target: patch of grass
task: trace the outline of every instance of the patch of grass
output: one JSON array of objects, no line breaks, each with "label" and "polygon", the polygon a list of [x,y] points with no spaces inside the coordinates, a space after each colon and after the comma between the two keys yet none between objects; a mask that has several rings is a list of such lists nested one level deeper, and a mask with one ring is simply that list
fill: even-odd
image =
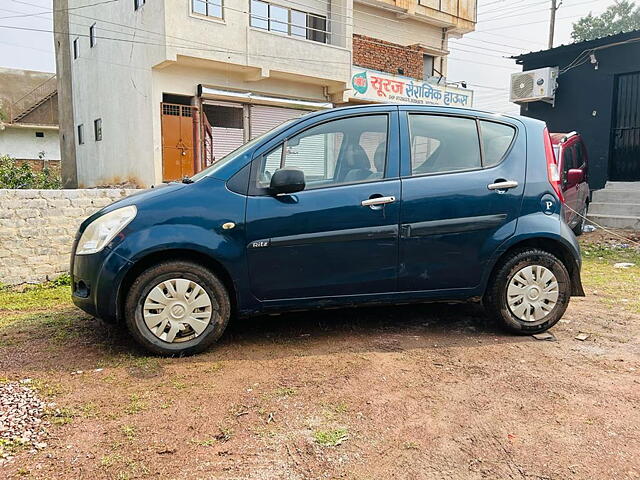
[{"label": "patch of grass", "polygon": [[76,415],[72,409],[65,407],[61,408],[57,408],[46,412],[45,415],[53,425],[62,426],[71,423]]},{"label": "patch of grass", "polygon": [[207,447],[213,446],[216,442],[217,441],[213,438],[208,438],[210,439],[199,440],[195,440],[195,439],[191,441],[193,443],[200,446]]},{"label": "patch of grass", "polygon": [[137,434],[137,430],[135,426],[131,425],[122,425],[121,428],[121,433],[125,436],[127,440],[131,442],[132,441],[136,438]]},{"label": "patch of grass", "polygon": [[348,439],[348,430],[345,428],[337,428],[339,429],[325,430],[318,430],[314,432],[313,436],[316,443],[322,446],[329,447],[337,446],[341,444]]},{"label": "patch of grass", "polygon": [[138,394],[131,394],[129,398],[129,404],[125,409],[125,413],[130,415],[134,414],[139,413],[147,409],[147,403],[142,400]]},{"label": "patch of grass", "polygon": [[61,385],[58,383],[50,381],[46,381],[39,379],[32,379],[32,381],[28,386],[42,397],[52,398],[57,396],[63,393],[64,391]]},{"label": "patch of grass", "polygon": [[57,285],[50,281],[50,283],[28,286],[20,290],[16,288],[5,288],[0,290],[0,312],[19,312],[40,311],[72,307],[70,286],[64,285]]},{"label": "patch of grass", "polygon": [[21,441],[17,440],[12,440],[0,438],[0,459],[4,456],[12,456],[16,454],[20,449],[24,447],[24,445]]},{"label": "patch of grass", "polygon": [[[597,292],[601,302],[608,305],[613,303],[633,312],[640,313],[640,251],[630,248],[613,247],[601,244],[583,243],[582,248],[583,261],[582,280],[585,287],[591,292]],[[635,263],[635,266],[623,269],[619,268],[614,268],[614,264],[624,262]]]},{"label": "patch of grass", "polygon": [[403,448],[409,450],[418,450],[419,448],[418,444],[416,442],[412,441],[408,441],[403,444]]},{"label": "patch of grass", "polygon": [[88,402],[80,406],[79,409],[80,415],[84,418],[95,418],[99,415],[99,410],[96,404],[92,402]]},{"label": "patch of grass", "polygon": [[215,373],[219,371],[223,368],[223,366],[222,362],[213,362],[203,369],[203,372],[208,373]]},{"label": "patch of grass", "polygon": [[112,466],[123,461],[123,457],[120,454],[114,453],[106,455],[104,455],[101,459],[99,464],[103,467],[107,467],[107,468]]},{"label": "patch of grass", "polygon": [[294,388],[282,386],[280,387],[274,391],[274,396],[281,397],[288,397],[296,395],[297,391]]},{"label": "patch of grass", "polygon": [[219,429],[219,433],[214,436],[214,439],[221,442],[226,442],[230,440],[233,436],[234,435],[234,431],[231,427],[221,426]]},{"label": "patch of grass", "polygon": [[182,390],[187,388],[187,384],[181,381],[175,380],[171,382],[172,386],[177,390]]},{"label": "patch of grass", "polygon": [[117,357],[114,361],[114,366],[126,366],[129,374],[134,377],[139,378],[149,378],[157,376],[162,373],[162,364],[158,358],[149,356],[138,356],[130,354],[125,354]]}]

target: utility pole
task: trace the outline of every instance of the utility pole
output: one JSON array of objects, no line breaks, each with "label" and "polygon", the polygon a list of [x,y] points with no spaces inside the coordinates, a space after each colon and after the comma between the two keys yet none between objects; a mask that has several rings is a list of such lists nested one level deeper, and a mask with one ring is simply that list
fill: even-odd
[{"label": "utility pole", "polygon": [[550,17],[549,36],[548,48],[551,49],[553,48],[554,37],[555,27],[556,13],[562,4],[562,0],[558,4],[556,0],[551,0],[551,13]]}]

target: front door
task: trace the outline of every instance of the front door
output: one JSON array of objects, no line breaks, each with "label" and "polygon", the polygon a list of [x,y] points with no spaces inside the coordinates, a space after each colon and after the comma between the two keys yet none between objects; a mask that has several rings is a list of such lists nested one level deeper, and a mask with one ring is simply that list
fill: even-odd
[{"label": "front door", "polygon": [[161,107],[162,113],[163,181],[171,181],[195,175],[194,152],[194,126],[193,119],[195,107],[175,104],[162,103]]},{"label": "front door", "polygon": [[420,291],[474,288],[479,284],[486,264],[498,245],[514,233],[523,195],[526,163],[526,145],[524,131],[518,134],[518,125],[468,117],[414,113],[410,111],[402,112],[403,131],[410,132],[403,136],[401,237],[400,246],[399,289],[403,291]]},{"label": "front door", "polygon": [[614,123],[611,135],[611,146],[609,178],[616,181],[640,181],[640,94],[640,72],[616,76],[616,99]]},{"label": "front door", "polygon": [[[334,118],[296,134],[254,161],[246,213],[247,235],[247,255],[252,293],[261,300],[271,300],[368,294],[395,291],[397,278],[400,179],[389,171],[398,170],[397,109],[389,108],[374,114]],[[283,167],[297,167],[305,172],[306,188],[297,194],[272,196],[267,189],[273,171]]]}]

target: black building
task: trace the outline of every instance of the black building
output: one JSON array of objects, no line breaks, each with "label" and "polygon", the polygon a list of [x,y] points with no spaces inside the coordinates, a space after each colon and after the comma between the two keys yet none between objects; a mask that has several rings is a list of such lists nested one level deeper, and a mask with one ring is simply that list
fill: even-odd
[{"label": "black building", "polygon": [[546,121],[551,132],[570,132],[575,130],[582,134],[588,148],[590,163],[589,177],[592,190],[602,188],[607,180],[620,181],[640,181],[640,30],[563,46],[548,50],[524,54],[513,58],[526,71],[546,67],[560,67],[554,105],[540,101],[523,104],[520,114]]}]

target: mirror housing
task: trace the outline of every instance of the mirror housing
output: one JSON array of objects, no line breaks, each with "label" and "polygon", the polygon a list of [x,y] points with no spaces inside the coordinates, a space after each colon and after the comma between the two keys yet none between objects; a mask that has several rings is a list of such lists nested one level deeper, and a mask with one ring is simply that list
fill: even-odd
[{"label": "mirror housing", "polygon": [[584,173],[582,169],[569,169],[567,173],[567,184],[572,186],[583,182],[584,180]]},{"label": "mirror housing", "polygon": [[303,171],[297,168],[286,167],[275,171],[272,176],[270,182],[270,193],[274,195],[285,194],[290,194],[304,190],[306,185]]}]

